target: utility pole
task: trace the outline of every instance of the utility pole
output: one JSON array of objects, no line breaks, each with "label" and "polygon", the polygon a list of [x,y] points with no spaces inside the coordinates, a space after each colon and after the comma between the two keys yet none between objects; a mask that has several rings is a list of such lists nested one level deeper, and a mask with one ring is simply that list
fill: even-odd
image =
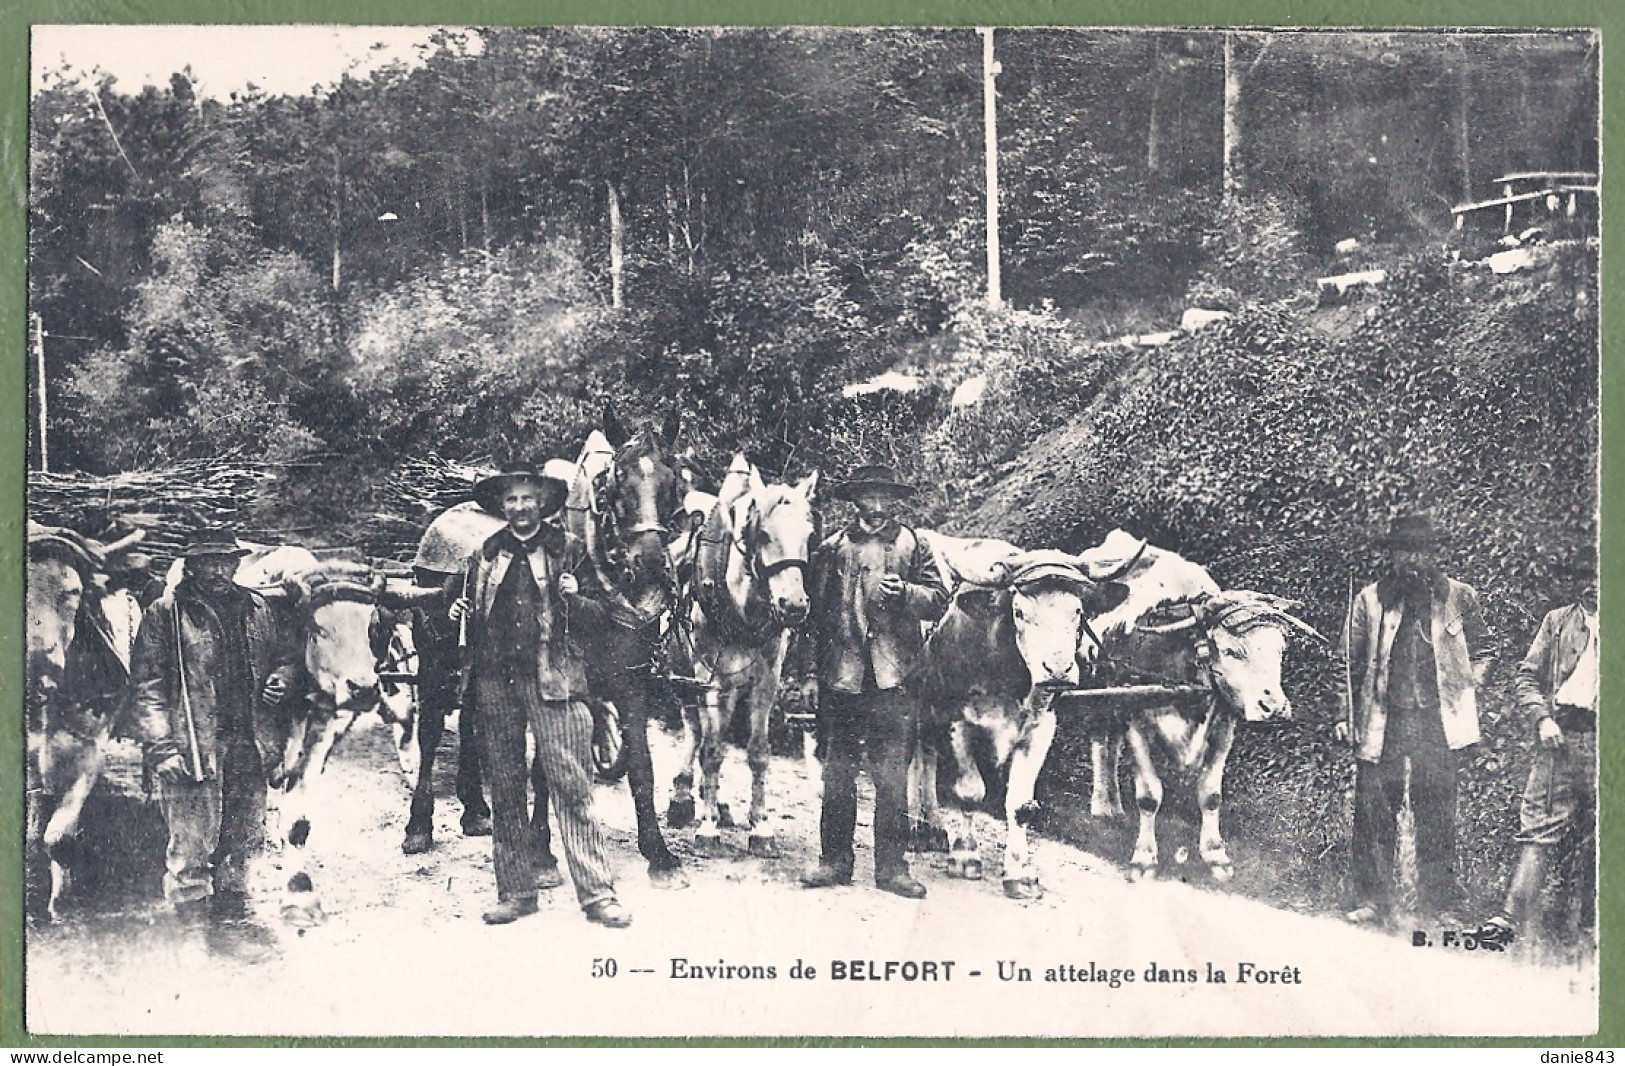
[{"label": "utility pole", "polygon": [[994,58],[994,30],[990,27],[978,29],[983,39],[984,121],[984,144],[985,148],[987,299],[988,307],[997,309],[1002,303],[1000,270],[996,112],[996,78],[1001,68]]},{"label": "utility pole", "polygon": [[624,233],[619,194],[614,182],[607,182],[607,197],[610,228],[610,259],[612,292],[611,305],[614,310],[621,310],[623,306],[623,273],[624,253],[623,249]]},{"label": "utility pole", "polygon": [[37,431],[37,449],[38,469],[42,472],[48,472],[47,409],[45,366],[44,333],[41,316],[36,313],[30,315],[31,339],[34,361]]}]

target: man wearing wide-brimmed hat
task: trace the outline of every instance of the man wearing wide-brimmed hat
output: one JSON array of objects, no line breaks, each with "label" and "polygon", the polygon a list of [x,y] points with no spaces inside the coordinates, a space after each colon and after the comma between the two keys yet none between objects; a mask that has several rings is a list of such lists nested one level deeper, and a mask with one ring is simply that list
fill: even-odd
[{"label": "man wearing wide-brimmed hat", "polygon": [[820,864],[801,879],[804,886],[817,888],[850,883],[853,877],[857,771],[865,758],[874,787],[875,883],[882,890],[908,898],[922,898],[927,890],[910,875],[905,853],[907,841],[906,775],[918,725],[917,704],[902,686],[922,648],[921,622],[940,618],[949,598],[928,545],[893,516],[901,502],[915,493],[888,466],[862,466],[830,494],[855,506],[855,521],[820,545],[813,560],[810,594],[811,619],[818,646],[818,727],[824,753]]},{"label": "man wearing wide-brimmed hat", "polygon": [[1530,720],[1538,746],[1520,805],[1519,856],[1502,910],[1478,929],[1479,940],[1509,944],[1534,916],[1550,871],[1571,854],[1578,856],[1577,883],[1584,925],[1595,914],[1595,857],[1598,765],[1596,745],[1600,654],[1599,645],[1597,557],[1594,543],[1589,540],[1574,546],[1553,568],[1559,591],[1573,596],[1572,602],[1547,613],[1514,677],[1518,704]]},{"label": "man wearing wide-brimmed hat", "polygon": [[1389,553],[1389,573],[1360,592],[1352,604],[1343,639],[1344,669],[1339,672],[1345,717],[1335,728],[1339,739],[1353,745],[1357,760],[1351,870],[1355,903],[1345,917],[1358,924],[1387,918],[1393,902],[1398,814],[1406,797],[1408,764],[1410,799],[1415,819],[1419,916],[1459,930],[1461,894],[1456,861],[1457,751],[1480,740],[1476,693],[1493,653],[1474,589],[1443,574],[1435,558],[1442,538],[1426,514],[1401,514],[1377,543]]},{"label": "man wearing wide-brimmed hat", "polygon": [[499,904],[482,916],[486,924],[506,924],[538,911],[538,885],[555,883],[542,863],[526,817],[526,729],[534,735],[537,755],[556,809],[566,861],[582,908],[590,921],[617,928],[630,924],[630,917],[616,899],[606,841],[592,810],[591,745],[593,718],[583,700],[588,690],[581,647],[585,627],[602,622],[602,607],[581,593],[581,581],[593,581],[595,573],[580,542],[548,519],[562,508],[568,492],[566,482],[531,464],[516,464],[475,484],[474,497],[481,507],[507,522],[470,557],[461,596],[451,605],[452,620],[467,624],[468,682],[491,784],[494,864]]},{"label": "man wearing wide-brimmed hat", "polygon": [[181,581],[146,609],[133,646],[130,673],[135,733],[145,742],[147,763],[157,780],[168,833],[164,895],[184,921],[213,919],[218,929],[224,922],[239,934],[229,944],[255,954],[271,948],[269,932],[245,923],[251,912],[248,866],[264,849],[268,783],[265,768],[277,765],[283,753],[273,711],[301,682],[296,649],[281,631],[271,608],[259,594],[234,584],[233,576],[244,551],[230,532],[217,530],[195,538],[184,549]]}]

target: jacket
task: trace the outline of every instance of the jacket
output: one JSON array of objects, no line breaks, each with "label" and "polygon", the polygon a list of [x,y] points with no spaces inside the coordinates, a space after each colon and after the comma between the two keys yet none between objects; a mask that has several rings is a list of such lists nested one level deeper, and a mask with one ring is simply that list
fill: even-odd
[{"label": "jacket", "polygon": [[[579,589],[598,591],[602,584],[581,540],[557,527],[546,527],[531,543],[528,561],[544,607],[539,619],[542,642],[536,650],[537,679],[542,698],[549,700],[583,699],[587,691],[584,649],[590,640],[590,628],[607,623],[604,606],[579,592],[565,597],[558,589],[558,576],[567,571],[577,576]],[[506,528],[493,535],[470,556],[464,575],[462,594],[469,602],[466,660],[470,667],[464,678],[464,697],[473,674],[480,669],[480,654],[496,595],[517,554],[508,547],[511,535]]]},{"label": "jacket", "polygon": [[1525,657],[1517,667],[1514,680],[1515,695],[1519,708],[1526,713],[1532,724],[1553,713],[1553,702],[1558,691],[1575,669],[1591,638],[1584,610],[1577,604],[1553,610],[1546,614]]},{"label": "jacket", "polygon": [[[218,775],[219,757],[217,733],[224,694],[217,689],[221,649],[212,626],[221,622],[211,602],[199,596],[183,581],[173,592],[154,601],[144,613],[131,654],[132,733],[147,745],[148,764],[155,764],[177,753],[182,756],[190,773],[194,765],[191,738],[195,733],[198,760],[207,779]],[[302,670],[297,661],[297,648],[286,638],[271,606],[258,593],[239,589],[235,593],[247,598],[246,641],[249,664],[249,697],[253,736],[263,765],[268,768],[282,764],[282,733],[275,709],[264,706],[261,695],[266,681],[275,674],[283,678],[287,692],[283,701],[297,699]],[[191,720],[190,731],[179,685],[183,665]],[[177,656],[177,612],[180,650]]]},{"label": "jacket", "polygon": [[[900,686],[924,646],[921,622],[936,621],[947,608],[949,597],[929,546],[911,530],[891,520],[876,533],[870,535],[855,524],[824,541],[813,555],[810,596],[814,630],[818,639],[819,681],[840,692],[864,692],[865,667],[872,667],[875,685],[883,691]],[[906,584],[905,593],[894,603],[882,603],[872,595],[872,588],[885,573],[899,576]],[[869,552],[880,556],[879,569],[864,574],[862,556]]]},{"label": "jacket", "polygon": [[[1384,743],[1393,646],[1404,612],[1398,598],[1385,607],[1376,582],[1363,588],[1356,598],[1343,633],[1341,667],[1336,677],[1357,759],[1368,762],[1380,761]],[[1471,745],[1481,739],[1475,688],[1481,682],[1493,653],[1475,590],[1463,583],[1442,576],[1433,592],[1430,629],[1441,718],[1446,742],[1452,751]],[[1352,679],[1354,699],[1350,700],[1348,688]]]}]

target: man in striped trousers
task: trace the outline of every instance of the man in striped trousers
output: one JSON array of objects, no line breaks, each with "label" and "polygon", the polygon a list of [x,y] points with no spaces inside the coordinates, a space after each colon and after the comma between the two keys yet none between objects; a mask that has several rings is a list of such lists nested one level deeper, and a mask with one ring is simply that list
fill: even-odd
[{"label": "man in striped trousers", "polygon": [[526,465],[482,480],[473,489],[482,508],[505,519],[508,526],[492,535],[469,559],[462,595],[451,605],[451,618],[467,623],[468,683],[479,714],[478,730],[491,783],[494,864],[498,890],[498,906],[482,915],[486,923],[500,926],[536,912],[539,868],[526,810],[526,728],[533,733],[541,766],[555,804],[566,861],[587,919],[616,929],[630,925],[631,917],[616,900],[605,837],[592,811],[591,753],[592,717],[582,699],[586,693],[585,669],[579,646],[580,628],[603,611],[595,601],[580,594],[577,570],[589,579],[594,572],[579,541],[545,519],[561,508],[568,486]]}]

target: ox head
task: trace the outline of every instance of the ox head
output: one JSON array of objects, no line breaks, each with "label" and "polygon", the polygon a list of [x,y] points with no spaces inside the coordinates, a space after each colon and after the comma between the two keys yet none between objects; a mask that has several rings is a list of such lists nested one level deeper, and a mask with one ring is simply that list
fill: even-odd
[{"label": "ox head", "polygon": [[734,507],[743,509],[743,517],[736,527],[750,563],[753,578],[765,588],[766,597],[776,621],[796,627],[805,622],[810,608],[805,578],[815,540],[816,522],[813,505],[818,479],[816,471],[795,485],[767,484],[753,465],[749,471],[749,491]]},{"label": "ox head", "polygon": [[78,614],[83,603],[90,570],[87,561],[77,557],[69,544],[49,538],[30,539],[28,547],[27,586],[27,696],[31,705],[38,705],[58,689],[64,676],[68,648],[73,642]]},{"label": "ox head", "polygon": [[379,707],[380,694],[373,640],[380,597],[384,590],[384,579],[364,564],[331,561],[289,579],[288,584],[300,624],[303,663],[314,689],[309,698],[324,712],[364,713]]},{"label": "ox head", "polygon": [[47,526],[31,521],[27,523],[27,583],[26,588],[27,624],[26,693],[30,706],[40,706],[61,685],[67,666],[68,651],[74,640],[80,613],[88,599],[97,602],[106,585],[108,560],[129,549],[143,537],[141,530],[110,543],[102,543],[65,528]]},{"label": "ox head", "polygon": [[630,591],[651,585],[668,586],[671,577],[665,541],[679,530],[672,527],[680,515],[683,494],[688,487],[678,472],[673,450],[680,428],[680,416],[673,412],[658,431],[647,426],[631,434],[622,424],[611,406],[604,413],[604,435],[614,449],[613,461],[597,475],[595,487],[616,553],[623,559]]},{"label": "ox head", "polygon": [[1087,646],[1091,655],[1099,648],[1089,621],[1116,606],[1127,594],[1126,586],[1114,581],[1098,581],[1076,565],[1074,558],[1059,552],[1029,552],[1011,562],[1010,607],[1017,649],[1030,675],[1033,691],[1076,686],[1080,680],[1080,651]]},{"label": "ox head", "polygon": [[1145,631],[1168,632],[1189,628],[1197,642],[1197,659],[1205,665],[1217,694],[1251,723],[1291,718],[1291,702],[1284,694],[1282,668],[1288,634],[1298,632],[1324,643],[1324,637],[1293,614],[1302,604],[1275,596],[1243,590],[1225,590],[1196,603],[1191,617],[1168,626],[1144,626]]}]

